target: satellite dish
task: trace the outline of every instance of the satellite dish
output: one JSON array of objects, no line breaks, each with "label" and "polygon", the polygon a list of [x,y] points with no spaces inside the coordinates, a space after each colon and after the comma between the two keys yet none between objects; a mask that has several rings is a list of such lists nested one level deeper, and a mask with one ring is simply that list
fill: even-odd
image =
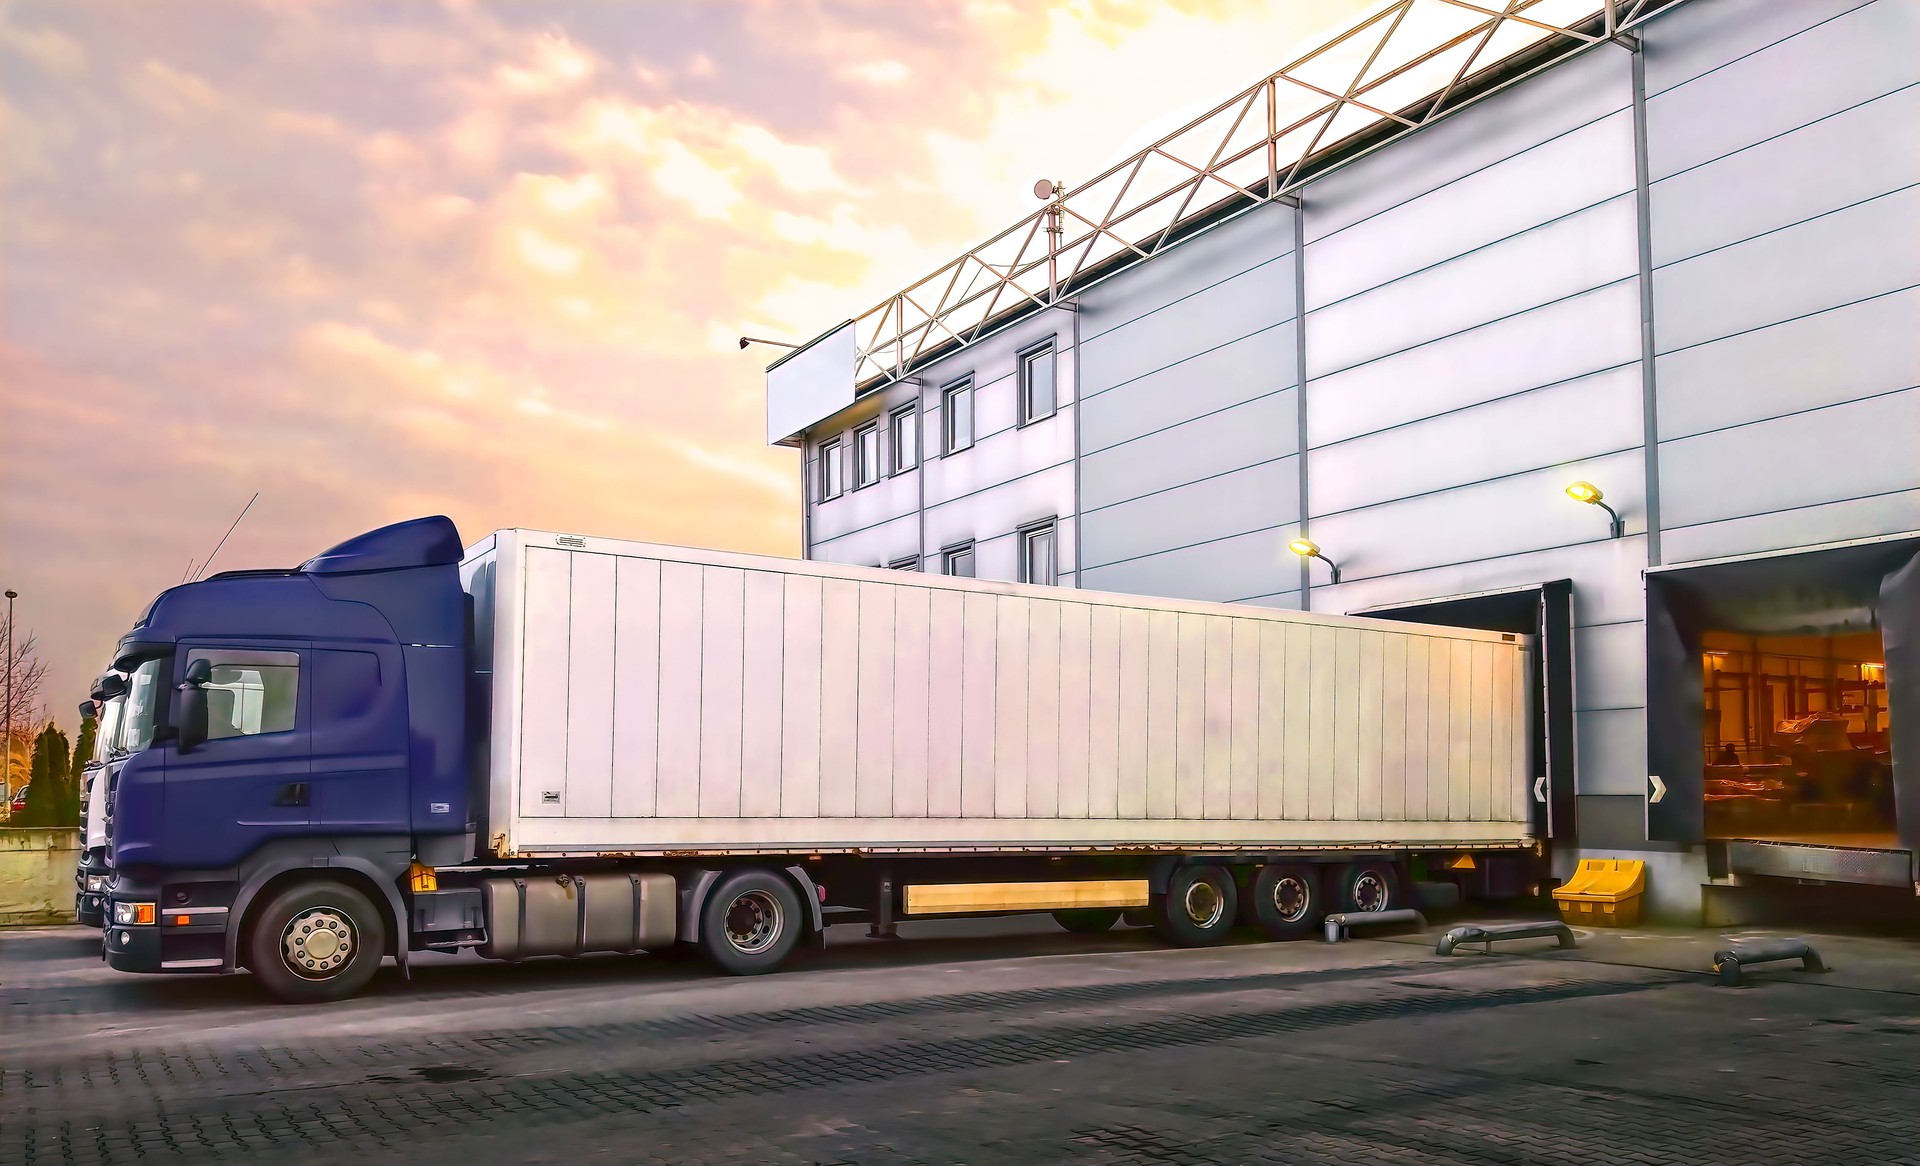
[{"label": "satellite dish", "polygon": [[1034,196],[1038,199],[1045,200],[1052,198],[1058,191],[1057,185],[1050,180],[1043,179],[1037,181],[1033,189]]}]

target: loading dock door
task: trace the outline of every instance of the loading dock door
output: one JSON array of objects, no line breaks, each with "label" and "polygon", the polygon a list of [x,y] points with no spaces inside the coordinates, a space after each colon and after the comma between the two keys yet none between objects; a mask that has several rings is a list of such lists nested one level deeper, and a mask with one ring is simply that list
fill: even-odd
[{"label": "loading dock door", "polygon": [[1648,838],[1694,844],[1705,837],[1704,686],[1701,661],[1702,635],[1708,628],[1762,635],[1829,635],[1878,629],[1886,651],[1885,679],[1890,725],[1889,739],[1897,837],[1900,848],[1920,857],[1920,538],[1905,537],[1870,541],[1815,551],[1770,555],[1650,571],[1647,576],[1648,696],[1648,773],[1661,776],[1666,796],[1648,806]]},{"label": "loading dock door", "polygon": [[1574,836],[1575,759],[1571,580],[1562,580],[1512,590],[1435,600],[1352,613],[1372,617],[1535,636],[1532,762],[1533,785],[1529,829],[1534,836],[1568,841]]}]

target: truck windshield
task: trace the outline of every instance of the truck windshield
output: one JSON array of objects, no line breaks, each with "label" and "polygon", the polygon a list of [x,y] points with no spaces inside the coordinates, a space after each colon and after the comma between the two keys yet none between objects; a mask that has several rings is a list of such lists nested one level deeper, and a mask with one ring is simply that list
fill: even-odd
[{"label": "truck windshield", "polygon": [[123,718],[121,738],[121,752],[136,753],[146,748],[151,742],[162,696],[159,680],[163,659],[156,658],[145,662],[131,675]]},{"label": "truck windshield", "polygon": [[117,756],[122,750],[120,736],[126,699],[124,695],[105,702],[100,712],[96,735],[95,760],[104,761]]}]

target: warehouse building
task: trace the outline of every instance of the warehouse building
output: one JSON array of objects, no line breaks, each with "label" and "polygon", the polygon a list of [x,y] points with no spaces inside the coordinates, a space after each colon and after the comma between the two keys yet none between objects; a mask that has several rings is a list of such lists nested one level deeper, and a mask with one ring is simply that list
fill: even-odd
[{"label": "warehouse building", "polygon": [[[1065,190],[1043,182],[1037,214],[768,369],[768,440],[803,449],[805,554],[825,560],[1110,590],[1453,623],[1540,635],[1536,821],[1562,867],[1583,854],[1647,858],[1653,905],[1684,916],[1780,878],[1920,887],[1920,183],[1920,7],[1909,0],[1696,0],[1522,5],[1507,14],[1443,0],[1402,0],[1100,178]],[[1377,659],[1333,660],[1366,694],[1408,682]]]}]

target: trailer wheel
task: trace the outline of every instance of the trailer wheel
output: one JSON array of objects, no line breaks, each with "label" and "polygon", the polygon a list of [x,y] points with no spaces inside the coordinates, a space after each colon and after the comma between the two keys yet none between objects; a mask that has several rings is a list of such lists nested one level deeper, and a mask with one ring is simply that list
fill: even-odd
[{"label": "trailer wheel", "polygon": [[286,1003],[315,1003],[348,998],[363,989],[380,966],[387,942],[384,919],[377,907],[359,890],[334,880],[296,884],[277,894],[255,918],[248,947],[248,965],[270,994]]},{"label": "trailer wheel", "polygon": [[1254,923],[1271,938],[1278,940],[1294,938],[1313,931],[1324,916],[1318,879],[1313,868],[1305,864],[1276,863],[1262,867],[1251,882],[1248,909]]},{"label": "trailer wheel", "polygon": [[1382,861],[1355,863],[1341,868],[1338,874],[1337,897],[1342,911],[1384,911],[1402,906],[1404,895],[1398,871],[1393,863]]},{"label": "trailer wheel", "polygon": [[1157,898],[1155,926],[1160,935],[1169,942],[1185,947],[1206,946],[1220,942],[1228,936],[1237,918],[1237,899],[1235,881],[1223,867],[1212,865],[1175,867],[1170,874],[1166,893]]},{"label": "trailer wheel", "polygon": [[1117,908],[1078,908],[1056,910],[1051,913],[1054,920],[1066,931],[1078,934],[1096,934],[1108,931],[1121,919],[1122,911]]},{"label": "trailer wheel", "polygon": [[797,944],[803,924],[798,897],[785,878],[768,871],[747,868],[723,878],[709,893],[701,912],[699,944],[703,954],[718,969],[732,975],[751,975],[772,971],[783,962]]}]

